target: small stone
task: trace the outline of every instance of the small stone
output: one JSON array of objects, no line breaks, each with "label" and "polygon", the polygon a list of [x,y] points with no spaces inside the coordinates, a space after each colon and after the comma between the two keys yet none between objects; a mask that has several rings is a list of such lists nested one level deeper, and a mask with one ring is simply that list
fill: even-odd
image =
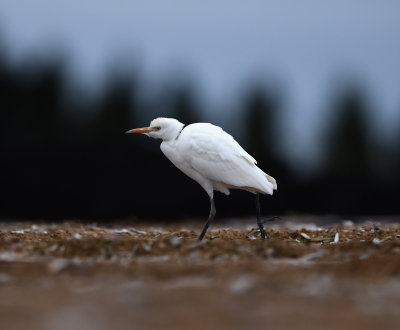
[{"label": "small stone", "polygon": [[152,249],[151,245],[147,244],[144,244],[143,247],[144,251],[149,252],[153,251],[152,250]]},{"label": "small stone", "polygon": [[128,234],[130,233],[127,229],[123,228],[125,229],[118,229],[114,230],[114,233],[117,234]]},{"label": "small stone", "polygon": [[181,246],[182,242],[181,238],[177,237],[171,237],[169,241],[170,241],[171,246],[176,247],[177,247]]},{"label": "small stone", "polygon": [[382,241],[378,238],[375,237],[372,241],[372,243],[377,244],[381,244]]},{"label": "small stone", "polygon": [[302,232],[300,235],[305,239],[307,240],[311,240],[310,236],[305,233]]},{"label": "small stone", "polygon": [[334,239],[334,243],[338,243],[339,241],[339,234],[338,231],[335,235]]},{"label": "small stone", "polygon": [[78,233],[74,233],[73,237],[78,240],[82,239],[82,235],[81,235]]},{"label": "small stone", "polygon": [[59,272],[68,266],[69,262],[65,259],[56,259],[54,260],[48,264],[48,268],[51,273],[57,273]]},{"label": "small stone", "polygon": [[23,230],[15,230],[11,231],[11,234],[23,234],[26,232]]},{"label": "small stone", "polygon": [[57,250],[58,249],[58,245],[56,244],[52,244],[54,245],[51,245],[48,249],[49,252],[53,252]]},{"label": "small stone", "polygon": [[239,294],[248,291],[253,288],[255,284],[254,282],[255,282],[253,278],[248,276],[244,276],[233,279],[228,285],[229,290],[233,293]]},{"label": "small stone", "polygon": [[329,242],[331,239],[328,237],[320,236],[318,236],[314,238],[311,238],[311,241],[317,243]]}]

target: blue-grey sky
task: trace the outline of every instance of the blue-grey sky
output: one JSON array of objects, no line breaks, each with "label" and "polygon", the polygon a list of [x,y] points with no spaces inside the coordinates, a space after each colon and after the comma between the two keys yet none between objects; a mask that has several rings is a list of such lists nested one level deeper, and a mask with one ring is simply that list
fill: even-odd
[{"label": "blue-grey sky", "polygon": [[305,150],[312,152],[312,142],[316,137],[315,126],[326,118],[327,110],[323,108],[329,99],[334,80],[341,75],[354,75],[362,81],[370,97],[372,107],[379,108],[373,115],[374,120],[386,131],[394,128],[400,120],[400,0],[375,0],[306,0],[192,1],[188,0],[162,1],[138,1],[72,0],[66,1],[44,0],[2,0],[0,8],[0,28],[9,53],[16,59],[33,51],[44,55],[58,47],[67,52],[75,79],[95,86],[108,63],[125,53],[124,60],[131,61],[152,84],[161,81],[171,72],[187,72],[198,86],[204,101],[211,114],[223,104],[221,117],[228,116],[229,109],[234,109],[237,92],[251,79],[261,76],[276,78],[285,90],[285,133],[283,139],[286,146],[295,142],[299,145],[293,151],[301,158]]}]

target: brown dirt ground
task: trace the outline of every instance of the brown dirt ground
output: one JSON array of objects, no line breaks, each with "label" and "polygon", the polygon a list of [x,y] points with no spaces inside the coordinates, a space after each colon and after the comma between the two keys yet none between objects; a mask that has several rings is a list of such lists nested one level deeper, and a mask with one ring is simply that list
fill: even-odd
[{"label": "brown dirt ground", "polygon": [[252,229],[250,224],[213,225],[203,242],[195,241],[202,225],[190,224],[149,226],[144,224],[124,223],[109,225],[86,224],[75,222],[56,224],[28,223],[0,223],[0,329],[64,330],[69,329],[101,330],[106,329],[266,329],[398,329],[400,322],[400,224],[369,223],[355,224],[348,221],[339,225],[321,226],[284,223],[270,227],[270,241],[260,241],[258,232]]}]

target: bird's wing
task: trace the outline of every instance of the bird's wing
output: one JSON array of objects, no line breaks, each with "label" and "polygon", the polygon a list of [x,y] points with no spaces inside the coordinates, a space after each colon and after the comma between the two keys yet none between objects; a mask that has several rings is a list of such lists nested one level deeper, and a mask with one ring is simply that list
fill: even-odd
[{"label": "bird's wing", "polygon": [[193,169],[208,179],[218,182],[237,187],[249,187],[269,193],[272,192],[273,186],[267,181],[267,175],[256,166],[256,160],[250,155],[235,141],[233,137],[218,127],[210,124],[196,124],[199,126],[190,128],[191,125],[184,130],[187,138],[184,139],[182,154]]}]

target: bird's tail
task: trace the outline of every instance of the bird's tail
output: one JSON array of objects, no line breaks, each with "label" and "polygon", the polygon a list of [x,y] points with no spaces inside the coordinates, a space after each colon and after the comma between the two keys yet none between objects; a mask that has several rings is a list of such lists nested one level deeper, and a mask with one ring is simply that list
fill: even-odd
[{"label": "bird's tail", "polygon": [[277,190],[277,184],[275,179],[264,172],[259,168],[258,167],[259,173],[260,175],[261,173],[262,180],[258,181],[262,188],[263,189],[259,189],[264,193],[272,195],[273,194],[273,190]]},{"label": "bird's tail", "polygon": [[277,185],[276,181],[273,177],[266,174],[265,175],[267,179],[273,186],[273,190],[277,190]]}]

